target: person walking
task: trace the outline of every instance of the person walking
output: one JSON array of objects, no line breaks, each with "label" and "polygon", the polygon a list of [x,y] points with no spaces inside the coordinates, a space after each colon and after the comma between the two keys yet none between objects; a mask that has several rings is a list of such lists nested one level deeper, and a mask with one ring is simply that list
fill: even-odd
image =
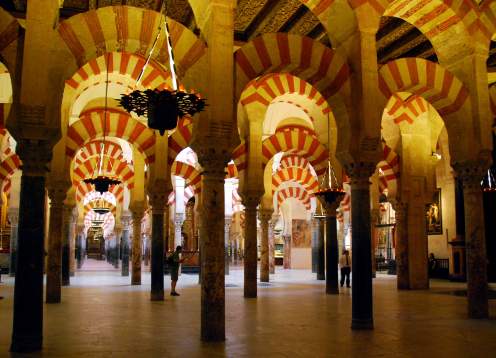
[{"label": "person walking", "polygon": [[352,265],[351,257],[348,250],[344,250],[343,253],[340,258],[339,263],[341,274],[341,278],[340,283],[341,287],[343,287],[346,277],[346,285],[349,289],[350,287],[350,283],[351,263]]},{"label": "person walking", "polygon": [[179,245],[174,252],[167,260],[169,265],[171,277],[171,291],[170,295],[173,296],[180,296],[176,291],[176,287],[178,279],[179,269],[180,264],[186,259],[182,258],[181,259],[182,246]]}]

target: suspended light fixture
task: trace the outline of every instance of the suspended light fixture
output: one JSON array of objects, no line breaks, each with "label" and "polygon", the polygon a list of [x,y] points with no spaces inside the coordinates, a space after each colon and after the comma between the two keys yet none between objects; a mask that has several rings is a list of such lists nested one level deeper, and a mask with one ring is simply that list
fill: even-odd
[{"label": "suspended light fixture", "polygon": [[107,203],[103,198],[102,196],[96,200],[96,204],[94,208],[91,209],[96,213],[100,215],[104,215],[108,213],[110,210],[110,209]]},{"label": "suspended light fixture", "polygon": [[492,167],[487,170],[487,173],[482,180],[481,185],[483,191],[488,192],[496,192],[496,182],[495,177],[493,173],[493,169]]},{"label": "suspended light fixture", "polygon": [[159,24],[158,32],[146,61],[137,80],[138,85],[150,60],[163,28],[165,34],[172,80],[172,88],[158,89],[148,89],[144,91],[136,90],[126,95],[121,95],[120,104],[129,113],[133,112],[140,116],[146,115],[148,119],[148,128],[157,129],[162,136],[166,130],[174,129],[177,125],[178,117],[191,116],[204,110],[206,104],[205,100],[199,94],[192,92],[188,93],[180,86],[175,66],[172,43],[166,17],[166,0],[162,2],[161,12],[164,16],[164,23]]},{"label": "suspended light fixture", "polygon": [[96,191],[102,194],[108,191],[111,185],[117,185],[121,183],[121,181],[115,178],[110,177],[102,173],[102,169],[104,160],[103,155],[105,149],[106,135],[106,129],[108,109],[108,94],[109,78],[108,63],[110,54],[105,55],[106,71],[105,99],[104,109],[103,124],[103,139],[100,144],[99,160],[92,177],[84,179],[85,183],[94,185]]}]

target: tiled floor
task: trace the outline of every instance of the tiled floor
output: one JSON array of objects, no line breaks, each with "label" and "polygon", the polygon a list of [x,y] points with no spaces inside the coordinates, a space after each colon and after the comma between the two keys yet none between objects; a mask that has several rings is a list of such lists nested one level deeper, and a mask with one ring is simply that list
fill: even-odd
[{"label": "tiled floor", "polygon": [[[437,357],[496,357],[496,300],[489,301],[493,320],[467,320],[465,314],[466,298],[442,293],[463,288],[463,285],[434,280],[431,291],[400,292],[396,290],[394,277],[380,275],[374,282],[375,331],[350,331],[351,301],[350,290],[345,288],[339,296],[325,296],[323,282],[316,281],[309,271],[278,269],[270,284],[259,287],[259,297],[255,299],[244,299],[242,285],[243,271],[235,268],[227,278],[226,330],[227,338],[224,344],[204,344],[199,341],[200,303],[198,277],[193,275],[181,275],[178,287],[181,297],[167,297],[165,302],[149,302],[149,273],[143,273],[143,286],[131,286],[128,278],[120,277],[118,271],[93,271],[79,272],[72,280],[71,286],[63,289],[63,303],[54,305],[45,305],[44,351],[34,356],[53,357],[283,357]],[[13,281],[7,278],[7,283],[0,286],[0,294],[7,297],[0,302],[0,357],[7,356],[11,333]],[[165,287],[169,288],[170,280],[167,275]]]}]

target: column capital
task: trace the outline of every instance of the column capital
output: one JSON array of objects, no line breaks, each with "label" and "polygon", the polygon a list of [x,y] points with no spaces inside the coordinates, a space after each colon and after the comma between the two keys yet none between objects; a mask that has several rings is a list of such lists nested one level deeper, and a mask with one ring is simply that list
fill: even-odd
[{"label": "column capital", "polygon": [[121,225],[122,223],[123,230],[129,230],[129,228],[131,221],[131,215],[127,214],[123,214],[122,216],[121,214]]},{"label": "column capital", "polygon": [[239,193],[242,199],[243,204],[247,210],[256,210],[257,207],[260,203],[261,199],[263,195],[263,191],[255,190],[246,190],[240,193]]},{"label": "column capital", "polygon": [[258,212],[258,219],[262,222],[270,223],[269,222],[272,217],[273,211],[272,209],[259,209]]},{"label": "column capital", "polygon": [[465,190],[482,190],[481,186],[481,182],[488,169],[490,165],[489,162],[479,161],[467,161],[463,162],[453,163],[453,168],[455,169],[456,175],[462,182],[463,188]]},{"label": "column capital", "polygon": [[149,191],[148,196],[151,207],[152,214],[160,214],[164,212],[168,207],[168,192],[165,190],[152,190],[154,191]]},{"label": "column capital", "polygon": [[52,151],[53,145],[51,141],[42,139],[19,139],[16,150],[22,162],[22,167],[23,175],[32,176],[45,176],[49,170],[49,165],[52,158]]},{"label": "column capital", "polygon": [[47,187],[48,191],[48,195],[50,199],[50,206],[53,208],[62,208],[67,195],[67,192],[71,185],[71,183],[66,181],[49,181]]},{"label": "column capital", "polygon": [[133,202],[129,207],[130,210],[132,214],[133,220],[138,219],[141,221],[142,217],[143,218],[145,210],[145,206],[143,202],[139,201],[141,202]]},{"label": "column capital", "polygon": [[206,174],[210,176],[216,176],[221,177],[223,180],[225,176],[226,166],[229,161],[231,157],[230,151],[226,149],[211,147],[201,147],[196,150],[198,161],[203,169],[202,174]]},{"label": "column capital", "polygon": [[357,186],[365,188],[368,188],[370,184],[369,178],[372,176],[376,169],[376,163],[371,161],[369,162],[351,162],[344,165],[346,172],[350,178],[350,185]]}]

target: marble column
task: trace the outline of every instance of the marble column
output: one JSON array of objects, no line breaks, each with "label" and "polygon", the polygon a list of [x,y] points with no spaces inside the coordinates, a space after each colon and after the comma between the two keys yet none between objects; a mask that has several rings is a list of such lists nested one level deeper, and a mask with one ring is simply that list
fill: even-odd
[{"label": "marble column", "polygon": [[217,154],[214,149],[208,151],[204,148],[204,151],[198,150],[199,161],[204,169],[202,176],[202,192],[199,205],[200,211],[199,221],[200,225],[201,295],[201,337],[203,341],[225,341],[225,255],[224,251],[225,247],[224,241],[225,231],[224,219],[225,215],[224,206],[224,169],[227,161],[221,153]]},{"label": "marble column", "polygon": [[[167,201],[168,194],[164,191],[157,191],[149,194],[149,198],[152,208],[151,213],[152,211],[151,256],[151,290],[150,297],[151,301],[164,301],[164,239],[165,235],[164,230],[164,215],[166,210],[168,210]],[[161,187],[165,188],[166,184],[165,181]]]},{"label": "marble column", "polygon": [[229,276],[229,270],[230,258],[229,254],[230,234],[230,229],[232,220],[232,216],[225,216],[224,221],[224,241],[225,249],[224,247],[225,255],[225,274]]},{"label": "marble column", "polygon": [[314,217],[312,217],[311,222],[312,227],[311,248],[311,269],[312,273],[316,273],[317,271],[317,253],[318,251],[317,246],[319,230],[319,226],[318,219]]},{"label": "marble column", "polygon": [[182,226],[184,219],[184,213],[180,212],[182,213],[175,213],[174,220],[174,244],[173,251],[178,246],[182,245]]},{"label": "marble column", "polygon": [[23,162],[23,169],[21,181],[16,274],[14,293],[12,340],[10,350],[14,352],[26,352],[40,350],[42,346],[43,326],[43,281],[45,225],[45,176],[52,153],[51,146],[48,141],[34,139],[26,140],[18,140],[17,152]]},{"label": "marble column", "polygon": [[352,246],[352,320],[351,329],[373,329],[373,323],[372,273],[371,250],[371,231],[370,227],[371,223],[370,210],[370,185],[369,178],[374,172],[376,167],[375,163],[366,163],[360,162],[347,166],[347,171],[350,177],[351,197]]},{"label": "marble column", "polygon": [[291,267],[291,235],[283,235],[284,245],[283,269],[290,269]]},{"label": "marble column", "polygon": [[122,259],[121,272],[121,276],[129,276],[129,245],[130,221],[131,219],[129,215],[123,215],[121,218],[122,227],[121,248]]},{"label": "marble column", "polygon": [[9,208],[7,213],[9,222],[11,226],[10,239],[10,251],[9,272],[9,276],[14,277],[15,276],[17,259],[16,251],[17,253],[18,230],[19,208]]},{"label": "marble column", "polygon": [[395,210],[396,234],[395,257],[396,264],[397,286],[398,289],[403,290],[409,289],[410,286],[409,277],[408,248],[408,203],[402,202],[396,202],[394,206]]},{"label": "marble column", "polygon": [[76,257],[75,253],[76,247],[76,242],[77,232],[76,230],[78,214],[77,208],[76,204],[73,208],[70,227],[70,231],[69,244],[70,249],[69,264],[70,276],[74,276],[76,271]]},{"label": "marble column", "polygon": [[317,238],[316,236],[317,241],[316,246],[316,276],[317,280],[325,280],[325,218],[320,217],[315,219],[317,226],[316,230]]},{"label": "marble column", "polygon": [[261,223],[261,249],[260,272],[260,282],[269,282],[269,274],[270,270],[269,265],[269,222],[272,217],[272,210],[268,209],[260,209],[259,212],[259,219]]},{"label": "marble column", "polygon": [[271,274],[275,274],[275,227],[277,223],[278,219],[278,215],[274,214],[273,214],[272,218],[269,224],[269,273]]},{"label": "marble column", "polygon": [[462,181],[465,219],[465,235],[466,257],[467,281],[468,317],[477,319],[489,317],[488,294],[487,269],[487,262],[483,205],[483,193],[481,187],[481,181],[487,169],[478,163],[472,162],[455,164],[455,170],[459,179]]},{"label": "marble column", "polygon": [[132,260],[131,285],[141,285],[141,271],[142,253],[142,249],[141,224],[144,213],[144,204],[141,202],[135,202],[130,209],[132,213],[133,221],[133,228],[132,251]]},{"label": "marble column", "polygon": [[46,303],[59,303],[61,299],[62,273],[62,257],[63,217],[64,201],[66,197],[66,193],[69,188],[65,183],[51,183],[48,192],[50,200],[50,208],[48,242],[47,270],[46,275]]},{"label": "marble column", "polygon": [[114,237],[115,243],[114,262],[114,268],[118,269],[119,268],[120,248],[120,244],[122,233],[122,227],[119,226],[115,228]]},{"label": "marble column", "polygon": [[257,268],[258,264],[257,249],[257,207],[260,201],[260,197],[258,195],[250,196],[250,194],[243,194],[243,203],[245,207],[245,227],[244,250],[244,298],[257,298]]},{"label": "marble column", "polygon": [[70,248],[71,232],[71,224],[73,216],[73,212],[74,206],[64,205],[63,212],[62,238],[62,286],[70,286],[70,260],[71,252]]},{"label": "marble column", "polygon": [[77,232],[76,254],[77,269],[81,269],[82,268],[84,252],[83,243],[84,237],[83,230],[85,230],[79,226],[81,225],[78,225]]}]

